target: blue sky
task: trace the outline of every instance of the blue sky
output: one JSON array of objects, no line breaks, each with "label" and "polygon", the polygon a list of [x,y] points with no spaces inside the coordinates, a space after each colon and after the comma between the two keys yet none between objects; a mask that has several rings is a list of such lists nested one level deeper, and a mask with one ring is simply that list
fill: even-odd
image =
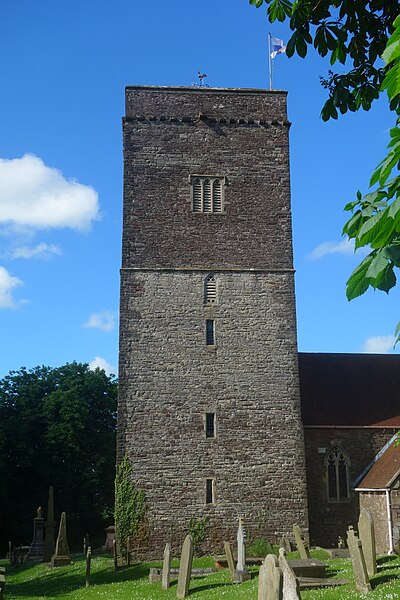
[{"label": "blue sky", "polygon": [[[288,40],[286,25],[269,25],[264,8],[256,10],[244,0],[190,2],[181,0],[142,2],[135,0],[62,0],[20,1],[3,0],[0,10],[0,311],[1,345],[0,377],[12,370],[44,364],[56,366],[75,360],[105,367],[115,373],[118,360],[118,317],[122,198],[122,161],[121,118],[124,112],[124,85],[192,85],[199,69],[207,74],[209,86],[268,88],[267,33]],[[318,77],[327,73],[328,64],[312,52],[306,61],[281,55],[275,59],[274,88],[289,90],[288,109],[292,123],[291,138],[292,197],[299,350],[333,352],[392,351],[392,335],[399,317],[397,288],[388,296],[376,291],[350,303],[345,298],[345,281],[358,260],[341,239],[345,203],[353,199],[358,188],[366,191],[371,171],[384,155],[392,120],[384,97],[370,112],[345,115],[337,122],[323,123],[319,115],[325,96]]]}]

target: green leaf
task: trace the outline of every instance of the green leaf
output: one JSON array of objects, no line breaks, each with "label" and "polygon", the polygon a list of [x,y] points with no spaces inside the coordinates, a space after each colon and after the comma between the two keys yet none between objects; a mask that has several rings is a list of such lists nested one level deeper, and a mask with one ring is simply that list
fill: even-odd
[{"label": "green leaf", "polygon": [[375,281],[375,285],[378,289],[387,293],[396,285],[396,277],[393,270],[393,266],[387,265],[386,269],[378,276],[377,281]]},{"label": "green leaf", "polygon": [[368,270],[369,266],[373,259],[373,255],[369,254],[352,273],[349,278],[346,285],[346,295],[349,301],[365,293],[369,286],[370,285],[368,279],[366,279],[366,274]]},{"label": "green leaf", "polygon": [[357,248],[365,245],[371,243],[376,235],[380,233],[382,229],[387,225],[387,221],[388,217],[387,209],[378,212],[366,219],[361,228],[356,239],[356,246]]},{"label": "green leaf", "polygon": [[377,279],[382,272],[387,268],[388,260],[382,252],[378,252],[374,257],[370,264],[366,273],[366,278]]}]

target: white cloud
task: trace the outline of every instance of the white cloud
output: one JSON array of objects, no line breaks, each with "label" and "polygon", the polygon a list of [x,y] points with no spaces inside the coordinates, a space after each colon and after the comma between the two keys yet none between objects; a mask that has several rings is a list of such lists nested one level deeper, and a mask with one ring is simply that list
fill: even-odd
[{"label": "white cloud", "polygon": [[391,335],[386,336],[381,336],[371,337],[367,339],[364,343],[361,351],[367,353],[386,354],[390,353],[393,349],[396,338]]},{"label": "white cloud", "polygon": [[349,240],[347,237],[339,242],[327,241],[320,244],[310,253],[306,257],[312,260],[317,260],[322,258],[327,255],[331,254],[335,254],[354,255],[354,240]]},{"label": "white cloud", "polygon": [[61,255],[62,251],[60,247],[54,244],[39,243],[35,246],[24,246],[16,248],[10,252],[12,258],[23,258],[27,259],[34,258],[48,258],[52,255]]},{"label": "white cloud", "polygon": [[10,274],[4,267],[0,266],[0,308],[12,308],[16,306],[16,305],[12,296],[12,293],[15,287],[22,285],[22,281],[18,278]]},{"label": "white cloud", "polygon": [[83,327],[100,329],[104,331],[112,331],[115,326],[115,316],[113,312],[108,310],[103,310],[97,313],[93,313],[89,316],[88,321],[83,324]]},{"label": "white cloud", "polygon": [[93,220],[99,219],[99,205],[97,192],[89,186],[83,185],[73,180],[66,180],[58,169],[46,166],[38,156],[25,154],[22,158],[12,159],[0,159],[0,224],[33,230],[55,228],[70,228],[83,231],[89,229]]},{"label": "white cloud", "polygon": [[89,363],[89,368],[94,371],[97,367],[98,368],[105,371],[108,376],[112,374],[116,375],[117,373],[117,369],[109,363],[103,358],[98,356],[97,356]]}]

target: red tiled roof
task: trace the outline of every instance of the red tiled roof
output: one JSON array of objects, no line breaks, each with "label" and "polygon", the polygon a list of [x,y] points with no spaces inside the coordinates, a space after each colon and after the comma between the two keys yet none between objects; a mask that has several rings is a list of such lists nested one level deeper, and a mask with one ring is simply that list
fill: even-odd
[{"label": "red tiled roof", "polygon": [[304,353],[299,353],[299,375],[303,425],[308,426],[373,426],[400,427],[400,355]]},{"label": "red tiled roof", "polygon": [[372,489],[382,489],[389,488],[395,481],[400,474],[400,446],[395,446],[393,443],[374,464],[363,479],[357,484],[357,488]]}]

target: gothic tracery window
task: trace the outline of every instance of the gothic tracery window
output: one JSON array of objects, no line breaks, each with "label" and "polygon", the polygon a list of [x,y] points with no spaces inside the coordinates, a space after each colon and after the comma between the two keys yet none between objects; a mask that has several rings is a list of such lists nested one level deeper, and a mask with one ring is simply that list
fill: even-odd
[{"label": "gothic tracery window", "polygon": [[334,446],[329,452],[327,456],[326,463],[327,487],[328,495],[328,500],[334,502],[343,500],[349,498],[348,473],[348,463],[344,454],[338,446]]}]

